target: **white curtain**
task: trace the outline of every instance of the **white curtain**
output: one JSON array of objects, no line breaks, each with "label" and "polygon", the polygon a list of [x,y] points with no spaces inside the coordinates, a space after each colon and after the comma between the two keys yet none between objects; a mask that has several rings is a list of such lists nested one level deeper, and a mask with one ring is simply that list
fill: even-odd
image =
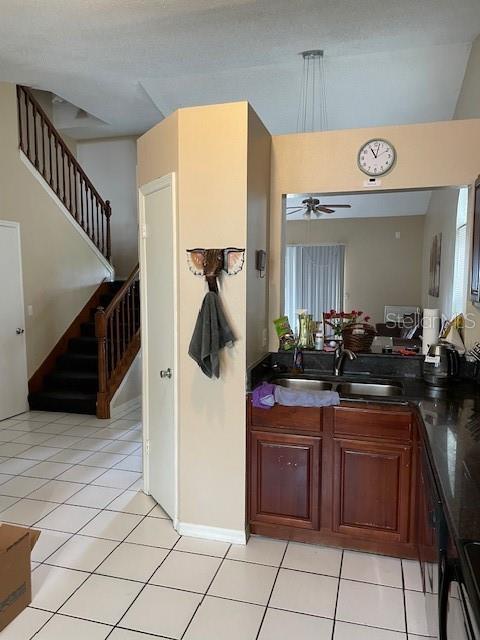
[{"label": "white curtain", "polygon": [[331,309],[343,310],[344,288],[344,273],[345,245],[331,245],[308,246],[300,245],[290,245],[286,246],[285,269],[285,313],[289,318],[292,329],[296,330],[297,319],[296,314],[298,309],[306,309],[308,313],[313,315],[314,320],[322,321],[322,313]]}]

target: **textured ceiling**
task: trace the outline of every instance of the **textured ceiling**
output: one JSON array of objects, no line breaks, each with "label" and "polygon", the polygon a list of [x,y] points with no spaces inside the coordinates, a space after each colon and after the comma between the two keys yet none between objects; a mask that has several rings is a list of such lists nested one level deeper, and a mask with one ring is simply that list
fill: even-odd
[{"label": "textured ceiling", "polygon": [[397,124],[451,118],[465,69],[471,42],[480,31],[480,4],[478,0],[75,0],[2,0],[0,11],[0,80],[23,83],[55,93],[104,122],[78,135],[110,135],[143,132],[169,112],[183,106],[248,98],[273,133],[295,131],[301,63],[300,50],[323,47],[327,56],[329,128],[341,128],[382,124]]}]

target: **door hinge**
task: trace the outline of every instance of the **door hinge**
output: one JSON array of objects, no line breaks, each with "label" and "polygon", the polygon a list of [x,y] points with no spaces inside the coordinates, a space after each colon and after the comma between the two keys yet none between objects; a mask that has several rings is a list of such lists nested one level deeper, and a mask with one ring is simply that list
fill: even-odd
[{"label": "door hinge", "polygon": [[148,225],[144,224],[142,226],[142,237],[143,239],[147,238],[147,226]]},{"label": "door hinge", "polygon": [[148,439],[145,444],[145,450],[146,454],[149,454],[150,450],[150,442]]}]

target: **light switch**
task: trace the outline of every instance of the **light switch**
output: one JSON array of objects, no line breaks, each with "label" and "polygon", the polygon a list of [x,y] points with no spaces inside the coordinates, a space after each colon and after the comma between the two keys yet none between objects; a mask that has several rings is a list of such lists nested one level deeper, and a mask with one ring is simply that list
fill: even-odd
[{"label": "light switch", "polygon": [[32,305],[28,305],[27,308],[27,315],[29,316],[33,316],[33,307]]},{"label": "light switch", "polygon": [[401,232],[397,231],[395,233],[395,239],[399,240],[401,237]]}]

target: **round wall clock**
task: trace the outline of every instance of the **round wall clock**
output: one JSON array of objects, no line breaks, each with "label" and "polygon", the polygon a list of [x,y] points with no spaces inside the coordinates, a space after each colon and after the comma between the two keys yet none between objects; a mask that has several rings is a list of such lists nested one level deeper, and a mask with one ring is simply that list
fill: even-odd
[{"label": "round wall clock", "polygon": [[358,154],[358,166],[364,173],[370,176],[378,176],[385,175],[394,165],[396,158],[396,151],[392,144],[386,140],[382,139],[372,139],[365,143],[361,148]]}]

